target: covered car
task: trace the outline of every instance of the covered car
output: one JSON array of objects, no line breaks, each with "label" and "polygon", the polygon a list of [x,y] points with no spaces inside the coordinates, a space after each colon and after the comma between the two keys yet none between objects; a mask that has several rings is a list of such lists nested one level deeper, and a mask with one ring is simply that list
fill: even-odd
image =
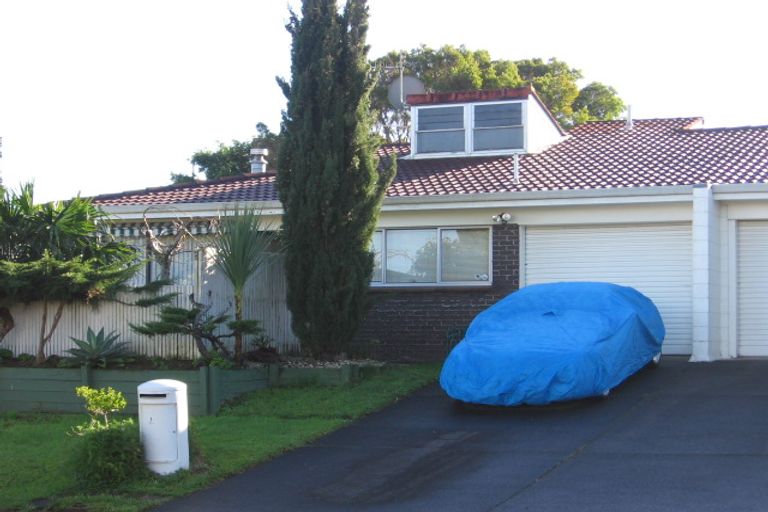
[{"label": "covered car", "polygon": [[582,282],[569,282],[533,285],[518,290],[477,315],[467,330],[464,339],[454,347],[444,363],[439,382],[449,396],[460,401],[480,404],[509,406],[522,404],[541,405],[558,401],[605,395],[627,378],[660,356],[665,330],[660,314],[651,300],[635,289],[608,283]]}]

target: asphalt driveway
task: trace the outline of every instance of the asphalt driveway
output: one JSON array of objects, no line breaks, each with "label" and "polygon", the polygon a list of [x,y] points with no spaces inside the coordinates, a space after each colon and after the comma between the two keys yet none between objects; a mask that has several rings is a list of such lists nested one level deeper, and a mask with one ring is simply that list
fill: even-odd
[{"label": "asphalt driveway", "polygon": [[307,446],[228,480],[212,488],[167,504],[159,510],[174,511],[216,510],[311,511],[361,510],[372,511],[699,511],[768,511],[768,360],[741,360],[696,365],[668,356],[657,369],[644,370],[614,391],[607,400],[593,400],[548,407],[469,411],[457,407],[434,385],[399,403]]}]

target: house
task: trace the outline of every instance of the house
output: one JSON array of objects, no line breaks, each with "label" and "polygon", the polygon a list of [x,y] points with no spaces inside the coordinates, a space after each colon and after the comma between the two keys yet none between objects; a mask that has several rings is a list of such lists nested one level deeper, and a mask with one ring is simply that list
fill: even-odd
[{"label": "house", "polygon": [[[378,256],[372,284],[374,304],[359,335],[360,342],[376,348],[376,356],[393,359],[438,359],[444,355],[449,337],[459,335],[476,313],[522,285],[552,281],[583,280],[608,281],[634,286],[656,302],[668,329],[664,353],[690,355],[693,361],[768,355],[768,265],[768,127],[705,129],[701,118],[650,119],[586,123],[566,133],[560,128],[531,87],[514,89],[414,95],[408,96],[412,117],[412,145],[382,146],[380,156],[398,158],[398,174],[388,191],[372,247]],[[212,181],[98,196],[95,202],[117,217],[117,233],[135,232],[148,206],[154,223],[179,217],[208,219],[235,202],[253,203],[278,221],[281,210],[275,187],[275,172],[266,171]]]}]

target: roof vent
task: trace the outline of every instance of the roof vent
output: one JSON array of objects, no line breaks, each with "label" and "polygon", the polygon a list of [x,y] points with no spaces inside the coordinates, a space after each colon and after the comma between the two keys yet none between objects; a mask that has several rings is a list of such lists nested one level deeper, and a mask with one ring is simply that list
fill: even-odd
[{"label": "roof vent", "polygon": [[267,156],[269,152],[266,148],[252,148],[250,151],[250,161],[251,173],[263,173],[267,172],[267,161],[265,157]]},{"label": "roof vent", "polygon": [[633,129],[633,122],[632,115],[631,106],[630,104],[627,108],[627,115],[626,122],[624,128],[624,130],[629,131]]}]

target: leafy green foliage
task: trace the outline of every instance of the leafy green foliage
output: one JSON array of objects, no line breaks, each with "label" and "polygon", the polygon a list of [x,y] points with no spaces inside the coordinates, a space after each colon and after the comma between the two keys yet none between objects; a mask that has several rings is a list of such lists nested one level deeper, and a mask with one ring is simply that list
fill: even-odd
[{"label": "leafy green foliage", "polygon": [[82,436],[72,459],[72,467],[75,480],[82,489],[87,491],[106,490],[110,489],[117,485],[143,477],[147,473],[137,425],[130,419],[112,423],[108,428],[89,431]]},{"label": "leafy green foliage", "polygon": [[278,233],[263,223],[261,214],[252,209],[235,207],[233,212],[225,212],[219,221],[217,234],[212,238],[211,245],[215,253],[214,260],[216,269],[232,284],[234,297],[235,320],[228,325],[233,330],[235,339],[234,350],[235,360],[241,363],[243,358],[243,334],[248,333],[255,334],[260,331],[258,324],[243,319],[243,303],[245,287],[253,275],[275,256],[274,248]]},{"label": "leafy green foliage", "polygon": [[13,351],[9,349],[2,348],[1,350],[0,348],[0,361],[7,360],[9,360],[13,358]]},{"label": "leafy green foliage", "polygon": [[[195,153],[191,158],[191,163],[198,167],[208,181],[222,177],[239,175],[250,172],[250,148],[255,147],[264,148],[268,150],[269,155],[278,155],[282,139],[278,134],[271,132],[263,122],[256,125],[258,135],[251,141],[241,141],[233,140],[230,146],[220,143],[216,151],[202,150]],[[173,183],[180,184],[193,182],[196,177],[194,173],[190,175],[171,173],[171,179]]]},{"label": "leafy green foliage", "polygon": [[34,189],[32,184],[25,184],[20,187],[19,191],[5,190],[0,201],[0,260],[23,263],[41,259],[46,252],[55,259],[68,259],[79,256],[84,260],[95,259],[103,264],[123,259],[127,256],[132,260],[134,251],[124,244],[115,241],[108,231],[106,223],[108,216],[88,199],[77,197],[67,201],[34,204]]},{"label": "leafy green foliage", "polygon": [[120,335],[115,330],[106,335],[103,327],[96,334],[89,326],[86,335],[86,340],[81,340],[73,337],[69,338],[78,346],[75,348],[66,350],[67,353],[71,355],[72,362],[82,365],[87,365],[93,367],[106,367],[109,363],[122,360],[130,357],[134,355],[128,348],[129,342],[116,342]]},{"label": "leafy green foliage", "polygon": [[[590,120],[608,120],[616,118],[623,109],[623,103],[613,88],[594,82],[580,91],[577,83],[582,77],[581,71],[571,67],[566,63],[553,58],[546,61],[538,58],[515,61],[492,58],[486,50],[470,50],[463,46],[457,47],[447,45],[434,49],[423,46],[404,52],[404,74],[416,77],[423,81],[428,91],[437,92],[518,87],[529,83],[533,84],[541,99],[559,122],[566,128]],[[375,129],[388,142],[408,142],[410,119],[408,111],[395,109],[388,102],[387,87],[399,72],[400,52],[394,51],[372,62],[377,71],[378,82],[372,96],[372,109],[376,118]]]},{"label": "leafy green foliage", "polygon": [[[140,325],[130,324],[131,330],[152,337],[173,334],[179,334],[191,336],[199,352],[204,359],[209,362],[216,357],[231,358],[230,354],[223,340],[239,335],[258,334],[262,332],[259,321],[253,320],[232,321],[226,313],[210,314],[211,306],[196,302],[192,300],[192,306],[188,308],[170,305],[165,306],[160,309],[157,320],[146,322]],[[223,324],[229,328],[230,332],[221,332]]]},{"label": "leafy green foliage", "polygon": [[349,0],[340,14],[335,1],[304,1],[300,18],[293,12],[287,27],[293,38],[291,82],[279,81],[288,102],[287,109],[283,114],[282,132],[285,138],[280,154],[277,181],[279,196],[284,208],[283,225],[288,283],[287,302],[293,315],[292,326],[307,353],[320,357],[336,355],[349,345],[367,308],[366,296],[373,267],[373,255],[369,249],[384,194],[395,173],[394,158],[380,170],[374,155],[378,140],[371,133],[370,93],[373,86],[365,41],[368,12],[364,0]]},{"label": "leafy green foliage", "polygon": [[[88,302],[110,297],[123,288],[123,284],[139,267],[134,249],[113,239],[106,226],[106,215],[89,200],[78,197],[68,201],[47,203],[40,205],[34,203],[33,186],[29,184],[21,187],[18,192],[4,190],[0,204],[0,302],[6,304],[41,301],[43,305],[42,328],[35,361],[39,364],[45,360],[45,348],[61,318],[64,303],[75,300]],[[48,327],[48,305],[53,302],[59,303]],[[3,323],[12,327],[13,321],[9,316]]]},{"label": "leafy green foliage", "polygon": [[576,124],[594,120],[609,120],[616,119],[625,108],[623,101],[619,98],[616,91],[613,87],[607,86],[598,82],[592,82],[580,90],[578,95],[572,105]]},{"label": "leafy green foliage", "polygon": [[109,428],[110,422],[110,415],[124,410],[127,405],[127,401],[122,393],[110,387],[95,389],[88,386],[80,386],[75,389],[77,395],[85,400],[85,405],[90,417],[90,422],[86,425],[81,427],[77,432],[79,433]]}]

